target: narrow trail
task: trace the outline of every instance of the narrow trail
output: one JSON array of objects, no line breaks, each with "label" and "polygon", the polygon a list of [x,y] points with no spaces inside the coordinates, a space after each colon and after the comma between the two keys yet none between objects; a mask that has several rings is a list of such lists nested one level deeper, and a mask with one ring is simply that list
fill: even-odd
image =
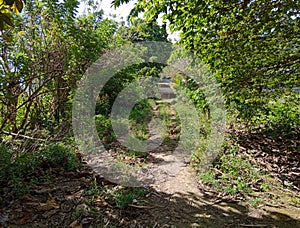
[{"label": "narrow trail", "polygon": [[[163,170],[165,174],[164,179],[157,175],[153,177],[155,180],[152,186],[155,190],[169,194],[182,193],[193,193],[199,195],[201,195],[196,179],[196,174],[194,170],[189,166],[190,154],[186,154],[180,150],[175,153],[174,151],[179,145],[177,144],[180,136],[180,129],[178,126],[176,113],[172,106],[167,103],[169,102],[159,102],[155,108],[154,113],[154,117],[158,118],[160,106],[165,105],[169,106],[170,110],[169,122],[170,129],[162,129],[167,131],[170,133],[168,135],[160,134],[155,130],[153,124],[149,123],[149,130],[151,134],[150,140],[155,141],[164,137],[168,137],[169,141],[160,147],[156,150],[150,152],[148,156],[159,160],[152,172],[161,173],[163,172],[157,172],[157,170]],[[165,180],[162,182],[161,180]]]},{"label": "narrow trail", "polygon": [[[123,209],[117,207],[114,200],[108,195],[123,187],[106,180],[95,173],[91,166],[83,164],[81,168],[75,172],[65,172],[60,168],[49,170],[40,170],[37,176],[47,174],[49,180],[33,189],[25,195],[18,197],[11,196],[6,186],[0,186],[0,190],[7,193],[5,198],[0,196],[0,227],[26,227],[30,228],[35,227],[65,227],[76,228],[95,227],[100,228],[104,227],[153,228],[165,228],[210,227],[214,228],[241,227],[300,227],[300,208],[286,202],[280,205],[271,205],[254,208],[249,206],[245,198],[234,199],[230,197],[210,191],[210,189],[201,185],[195,171],[189,164],[189,158],[187,154],[174,153],[174,149],[178,147],[178,139],[180,132],[177,121],[175,111],[171,110],[170,120],[168,124],[169,129],[165,128],[161,122],[157,121],[150,122],[149,126],[150,132],[150,148],[156,148],[149,152],[143,159],[146,166],[140,174],[145,182],[149,181],[146,195],[136,200]],[[159,106],[153,111],[156,118],[159,114]],[[134,190],[130,187],[124,190]],[[106,191],[104,195],[101,191]]]},{"label": "narrow trail", "polygon": [[[173,153],[179,136],[180,132],[175,130],[177,126],[176,121],[176,112],[171,109],[171,122],[169,125],[174,127],[169,130],[169,134],[170,140],[167,144],[163,144],[157,149],[150,152],[147,160],[148,168],[148,173],[152,174],[153,181],[151,193],[145,198],[145,208],[137,212],[134,212],[135,216],[126,226],[131,227],[210,227],[300,227],[300,208],[290,207],[283,207],[281,208],[275,207],[250,208],[243,202],[247,199],[240,199],[239,202],[232,199],[221,194],[217,195],[204,188],[200,188],[196,172],[189,164],[189,155],[185,154],[182,156]],[[150,140],[153,140],[154,144],[160,141],[163,135],[160,135],[151,122],[149,126],[151,134]],[[159,106],[166,103],[158,103],[153,116],[157,117],[159,112]]]}]

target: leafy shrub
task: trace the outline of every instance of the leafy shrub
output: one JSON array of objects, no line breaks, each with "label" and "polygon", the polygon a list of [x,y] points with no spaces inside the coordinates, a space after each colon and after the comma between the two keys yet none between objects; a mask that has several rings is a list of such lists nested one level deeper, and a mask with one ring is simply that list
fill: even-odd
[{"label": "leafy shrub", "polygon": [[[0,146],[0,178],[1,184],[6,185],[12,185],[13,191],[18,194],[22,194],[26,192],[30,187],[29,182],[34,185],[39,182],[44,180],[41,172],[40,174],[41,169],[56,168],[62,168],[67,171],[71,171],[76,169],[79,165],[79,163],[74,152],[72,148],[66,146],[62,143],[57,143],[59,144],[48,145],[42,150],[34,152],[24,152],[20,155],[15,151],[2,144]],[[34,180],[33,182],[30,180]]]},{"label": "leafy shrub", "polygon": [[57,143],[59,144],[50,145],[46,147],[44,151],[40,152],[41,162],[44,162],[49,165],[49,167],[55,168],[56,167],[62,167],[66,170],[68,171],[72,171],[76,169],[77,168],[79,164],[77,159],[73,151],[62,143]]},{"label": "leafy shrub", "polygon": [[130,114],[129,119],[137,123],[142,122],[148,122],[151,120],[152,116],[152,107],[148,102],[147,100],[144,100],[135,105]]},{"label": "leafy shrub", "polygon": [[259,113],[255,115],[252,119],[252,122],[256,125],[263,124],[267,126],[265,127],[271,127],[271,128],[275,126],[284,127],[299,127],[300,123],[299,101],[299,97],[297,97],[297,94],[288,94],[290,95],[282,96],[282,97],[277,99],[277,100],[270,101],[265,107],[265,112]]},{"label": "leafy shrub", "polygon": [[278,123],[289,126],[295,126],[295,127],[300,125],[300,113],[299,108],[300,108],[299,104],[291,102],[286,101],[286,102],[277,101],[275,102],[271,102],[269,105],[270,110],[269,113],[268,118],[271,123]]},{"label": "leafy shrub", "polygon": [[108,144],[116,140],[116,136],[113,131],[111,122],[111,118],[108,116],[106,116],[99,114],[95,116],[96,129],[99,137],[102,141],[105,146],[108,146]]},{"label": "leafy shrub", "polygon": [[11,176],[11,172],[12,158],[12,154],[9,149],[5,145],[1,144],[0,145],[0,181],[2,181]]},{"label": "leafy shrub", "polygon": [[135,105],[131,112],[129,117],[130,129],[135,136],[139,139],[144,140],[148,138],[149,138],[148,125],[153,115],[152,112],[152,107],[148,102],[147,100],[144,100]]}]

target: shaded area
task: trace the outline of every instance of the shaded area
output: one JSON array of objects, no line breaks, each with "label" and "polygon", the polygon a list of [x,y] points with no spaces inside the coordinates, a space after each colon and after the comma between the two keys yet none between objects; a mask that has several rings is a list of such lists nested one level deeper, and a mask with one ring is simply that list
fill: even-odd
[{"label": "shaded area", "polygon": [[[153,171],[149,166],[151,184],[159,178],[163,181],[158,183],[152,188],[133,188],[125,187],[115,184],[93,172],[92,168],[84,164],[74,172],[67,172],[62,168],[52,168],[48,165],[42,169],[37,169],[33,177],[48,177],[44,181],[40,181],[24,195],[18,196],[12,194],[11,182],[8,186],[0,186],[0,224],[4,227],[136,227],[270,227],[300,227],[300,208],[290,205],[288,201],[284,201],[285,204],[264,206],[253,208],[244,202],[245,198],[232,197],[216,192],[212,192],[209,188],[197,186],[197,180],[193,189],[187,180],[188,174],[174,177],[172,193],[167,193],[164,178],[172,178],[171,172],[159,173],[163,165],[174,165],[174,160],[168,160],[178,145],[178,136],[181,130],[176,128],[176,119],[172,113],[167,139],[157,149],[148,153],[131,155],[132,151],[127,151],[116,141],[114,147],[108,152],[115,158],[128,165],[136,165],[149,164],[153,166]],[[257,129],[249,133],[242,129],[232,132],[238,139],[241,152],[253,153],[258,162],[264,165],[273,175],[281,180],[283,184],[291,182],[296,189],[299,176],[299,128],[281,136],[274,136],[263,130]],[[182,167],[186,167],[190,161],[181,161]],[[123,154],[118,150],[124,150]],[[142,167],[141,172],[146,170]],[[146,177],[146,173],[141,173]],[[27,184],[31,184],[30,179]],[[183,191],[175,192],[179,189]]]},{"label": "shaded area", "polygon": [[[59,169],[48,170],[50,180],[38,185],[28,193],[22,196],[10,198],[8,189],[5,189],[6,195],[1,197],[0,224],[4,227],[247,227],[251,226],[266,227],[300,227],[300,218],[294,219],[286,213],[282,213],[275,210],[251,209],[236,202],[216,197],[203,191],[201,196],[193,193],[182,193],[168,194],[150,189],[144,189],[145,196],[136,198],[123,209],[119,208],[116,203],[116,199],[110,197],[107,193],[116,191],[124,188],[114,184],[92,173],[91,169],[84,164],[77,172],[64,172]],[[299,208],[281,208],[287,211],[289,210],[300,210]],[[133,192],[135,188],[128,188],[129,192]],[[106,194],[101,193],[105,190]]]},{"label": "shaded area", "polygon": [[254,155],[255,160],[261,165],[263,165],[268,172],[274,177],[278,179],[285,187],[290,187],[296,190],[300,191],[300,136],[300,128],[294,128],[283,126],[272,126],[268,128],[262,126],[246,132],[244,129],[239,130],[235,130],[234,134],[237,136],[240,149],[242,152]]},{"label": "shaded area", "polygon": [[124,227],[138,227],[138,225],[144,225],[141,227],[246,227],[254,225],[260,227],[298,227],[300,223],[299,221],[293,219],[288,215],[276,212],[267,212],[258,210],[254,212],[243,206],[236,203],[222,201],[224,202],[214,203],[206,198],[205,193],[202,198],[200,198],[192,193],[171,195],[162,193],[152,192],[147,201],[150,208],[148,209],[137,209],[124,211],[123,214],[130,220],[124,224]]}]

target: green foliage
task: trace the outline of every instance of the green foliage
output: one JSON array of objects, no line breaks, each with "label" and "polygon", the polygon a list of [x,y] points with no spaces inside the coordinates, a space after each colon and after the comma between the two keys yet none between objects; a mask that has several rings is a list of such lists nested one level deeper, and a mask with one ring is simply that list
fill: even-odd
[{"label": "green foliage", "polygon": [[[252,183],[254,183],[258,180],[264,177],[264,175],[255,164],[251,163],[244,155],[240,153],[237,144],[227,139],[227,140],[224,144],[224,151],[215,161],[212,167],[207,170],[207,171],[200,173],[200,178],[202,182],[211,186],[219,191],[234,195],[237,194],[247,194],[251,192]],[[268,186],[267,182],[261,185],[262,190],[267,190]]]},{"label": "green foliage", "polygon": [[215,176],[215,174],[212,170],[208,170],[207,172],[202,173],[200,177],[202,182],[205,184],[211,185],[215,187],[219,187],[220,186]]},{"label": "green foliage", "polygon": [[154,63],[142,63],[138,64],[135,64],[122,70],[111,77],[104,87],[101,91],[98,98],[96,106],[96,111],[95,109],[96,114],[100,114],[108,116],[111,112],[111,109],[116,98],[118,97],[119,93],[134,81],[144,77],[150,80],[153,78],[157,78],[162,69],[162,64]]},{"label": "green foliage", "polygon": [[[299,86],[299,27],[299,1],[280,0],[270,1],[266,0],[244,1],[236,0],[232,1],[218,0],[193,1],[177,0],[172,1],[160,0],[138,0],[131,14],[134,18],[139,12],[143,12],[147,21],[157,20],[160,14],[164,22],[169,21],[171,31],[180,31],[180,42],[183,46],[197,55],[208,65],[222,85],[229,111],[237,111],[239,117],[249,122],[253,116],[266,114],[265,106],[270,101],[282,94],[279,88],[289,89]],[[113,3],[116,7],[127,1],[118,0]]]},{"label": "green foliage", "polygon": [[109,116],[106,116],[99,114],[95,116],[96,131],[97,130],[99,138],[101,139],[104,146],[109,146],[110,143],[114,141],[115,141],[116,137],[114,133],[112,128],[111,119]]},{"label": "green foliage", "polygon": [[118,207],[122,209],[126,208],[128,205],[129,204],[133,204],[133,200],[138,200],[140,197],[145,196],[146,192],[143,188],[136,188],[128,189],[124,188],[116,191],[112,194],[113,199],[117,206]]},{"label": "green foliage", "polygon": [[134,150],[130,150],[126,152],[125,155],[128,156],[136,158],[137,157],[141,158],[142,157],[147,157],[148,153],[146,152],[138,151]]},{"label": "green foliage", "polygon": [[281,99],[276,99],[278,100],[271,101],[267,104],[266,109],[268,110],[268,114],[264,115],[259,118],[255,119],[256,123],[259,124],[264,123],[267,127],[271,127],[277,125],[281,127],[292,127],[296,128],[300,125],[299,98],[298,98],[292,94],[291,95],[282,97]]},{"label": "green foliage", "polygon": [[12,164],[12,157],[13,155],[5,145],[1,144],[0,145],[0,180],[4,180],[5,179],[11,175],[10,170],[11,172],[10,168]]},{"label": "green foliage", "polygon": [[300,195],[297,197],[293,197],[291,200],[292,203],[297,206],[300,205]]},{"label": "green foliage", "polygon": [[94,198],[95,197],[99,197],[99,196],[106,200],[110,201],[113,204],[122,209],[126,208],[129,204],[134,204],[134,200],[137,200],[147,194],[147,191],[143,188],[129,188],[121,186],[117,186],[101,185],[100,187],[95,178],[90,189],[88,189],[85,193],[86,196],[91,196],[93,197],[92,202]]},{"label": "green foliage", "polygon": [[170,105],[167,103],[161,103],[160,105],[159,103],[158,110],[158,118],[159,118],[164,121],[166,125],[172,124],[171,123],[171,112]]},{"label": "green foliage", "polygon": [[[115,140],[115,135],[112,129],[111,120],[110,114],[115,100],[124,89],[134,82],[139,82],[138,80],[142,78],[143,79],[151,81],[153,77],[154,78],[158,78],[160,72],[163,66],[157,63],[142,63],[138,64],[135,64],[123,69],[118,72],[109,80],[101,91],[97,100],[95,114],[96,112],[96,126],[99,136],[104,144],[108,145],[110,143]],[[124,126],[124,129],[127,130],[127,126],[135,136],[140,139],[146,139],[149,137],[148,128],[148,124],[152,117],[152,108],[148,101],[149,100],[142,100],[135,105],[131,111],[129,117],[129,126],[126,125],[126,121],[121,118],[122,117],[117,118],[118,124]],[[129,103],[132,99],[136,99],[134,92],[133,94],[131,95],[135,97],[127,96],[122,98],[124,102],[128,101]],[[143,89],[143,85],[141,82],[140,88]]]},{"label": "green foliage", "polygon": [[66,146],[62,143],[57,143],[59,144],[50,145],[46,147],[44,151],[40,152],[39,162],[41,162],[46,163],[49,167],[54,168],[63,168],[67,171],[74,171],[78,166],[79,165],[78,160],[75,155],[73,151],[67,146]]},{"label": "green foliage", "polygon": [[[135,137],[144,140],[148,138],[149,136],[148,128],[148,124],[152,117],[152,111],[151,113],[152,108],[147,100],[143,100],[134,106],[130,113],[129,120],[129,126],[125,125],[125,120],[119,119],[117,125],[124,125],[124,129],[128,129],[126,128],[129,127],[129,129]],[[108,115],[103,115],[99,114],[95,116],[96,128],[99,136],[102,141],[106,147],[109,147],[109,144],[116,140],[116,136],[112,128],[111,117]]]},{"label": "green foliage", "polygon": [[[0,3],[0,29],[1,33],[2,31],[12,27],[14,26],[13,13],[14,11],[17,16],[18,16],[23,9],[24,7],[24,1],[20,0],[1,0]],[[10,41],[10,39],[2,33],[2,37],[8,41]]]},{"label": "green foliage", "polygon": [[91,188],[85,191],[84,195],[87,196],[100,196],[102,194],[104,190],[101,189],[98,185],[96,178],[93,181]]},{"label": "green foliage", "polygon": [[151,120],[152,116],[152,108],[150,104],[149,104],[147,100],[144,100],[135,105],[130,114],[129,119],[134,121],[135,122],[147,122]]},{"label": "green foliage", "polygon": [[174,80],[176,83],[175,89],[180,86],[182,95],[180,96],[184,96],[188,97],[193,104],[197,109],[199,112],[199,114],[207,112],[209,112],[209,107],[206,96],[205,95],[203,89],[197,82],[189,77],[182,73],[178,73],[175,77]]},{"label": "green foliage", "polygon": [[74,171],[79,165],[79,163],[72,148],[68,147],[61,143],[55,144],[46,146],[43,150],[34,152],[25,152],[19,155],[17,151],[2,144],[0,146],[0,180],[1,184],[11,186],[14,192],[18,194],[22,194],[26,192],[29,188],[36,184],[45,180],[42,170],[53,168],[61,168],[67,171]]},{"label": "green foliage", "polygon": [[265,192],[269,192],[267,191],[270,190],[270,185],[267,183],[263,183],[260,185],[260,189]]},{"label": "green foliage", "polygon": [[[212,129],[211,122],[210,108],[208,103],[207,98],[202,87],[194,80],[187,76],[182,73],[178,73],[174,79],[176,83],[175,88],[180,88],[178,96],[186,103],[191,105],[196,108],[199,119],[199,132],[200,139],[199,139],[196,151],[192,155],[192,159],[194,163],[200,163],[204,156],[206,151],[209,138]],[[185,127],[189,129],[189,133],[195,128],[195,124],[192,122],[187,122]],[[187,145],[187,148],[191,148],[191,146],[195,144],[195,140],[190,140],[189,144],[190,146]],[[187,107],[183,107],[181,111],[185,112],[183,110]]]},{"label": "green foliage", "polygon": [[158,25],[157,23],[153,22],[150,23],[143,20],[139,18],[132,20],[130,26],[127,27],[125,26],[120,27],[117,32],[116,37],[120,36],[123,40],[128,40],[132,42],[147,41],[155,41],[168,42],[167,37],[168,35],[165,28]]},{"label": "green foliage", "polygon": [[257,207],[264,202],[264,199],[263,199],[259,197],[256,197],[252,199],[251,202],[251,206],[253,207]]},{"label": "green foliage", "polygon": [[82,76],[91,63],[95,61],[104,50],[114,46],[113,37],[117,27],[117,23],[111,20],[102,18],[103,11],[77,17],[77,10],[80,2],[76,0],[56,1],[43,1],[29,0],[23,13],[16,19],[14,27],[11,31],[12,39],[11,43],[1,43],[0,50],[3,54],[0,58],[0,74],[4,76],[0,80],[0,106],[2,111],[0,115],[0,132],[3,130],[15,133],[20,132],[29,134],[34,130],[46,129],[51,134],[69,134],[68,127],[70,127],[72,98],[77,85],[76,83]]},{"label": "green foliage", "polygon": [[146,101],[148,100],[144,100],[135,105],[130,114],[129,119],[130,129],[133,133],[138,139],[145,140],[149,138],[148,125],[148,124],[152,118],[153,114],[152,113],[152,109],[151,105]]}]

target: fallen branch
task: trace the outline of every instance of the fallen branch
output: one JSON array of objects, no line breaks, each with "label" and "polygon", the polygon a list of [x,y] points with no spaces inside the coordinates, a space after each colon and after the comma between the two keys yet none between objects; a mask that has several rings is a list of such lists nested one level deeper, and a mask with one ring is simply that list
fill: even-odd
[{"label": "fallen branch", "polygon": [[153,206],[149,206],[139,205],[128,204],[128,206],[141,209],[150,209],[155,208]]},{"label": "fallen branch", "polygon": [[7,135],[10,135],[18,137],[21,137],[27,139],[33,140],[46,142],[48,140],[44,139],[41,139],[28,136],[16,133],[6,132],[8,131],[3,131],[1,132]]},{"label": "fallen branch", "polygon": [[267,225],[261,224],[239,224],[240,226],[245,227],[267,227]]}]

